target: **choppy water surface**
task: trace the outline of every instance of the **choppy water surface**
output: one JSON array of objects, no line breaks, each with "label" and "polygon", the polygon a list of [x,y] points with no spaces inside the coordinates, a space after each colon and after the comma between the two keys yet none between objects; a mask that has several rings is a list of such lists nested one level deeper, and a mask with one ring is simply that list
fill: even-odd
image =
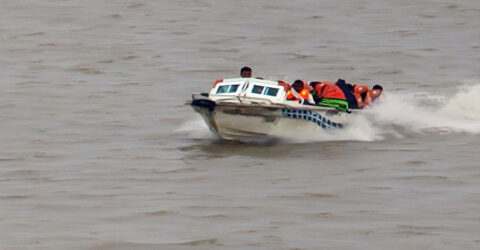
[{"label": "choppy water surface", "polygon": [[[480,1],[449,1],[312,1],[132,1],[18,1],[2,0],[0,11],[0,76],[0,249],[414,249],[477,249],[480,242],[480,107]],[[225,143],[217,140],[194,112],[183,104],[193,92],[207,91],[214,79],[237,76],[243,65],[252,65],[255,75],[270,79],[334,80],[341,77],[350,82],[381,83],[388,93],[385,102],[369,111],[344,133],[326,138],[315,136],[282,139],[264,144]]]}]

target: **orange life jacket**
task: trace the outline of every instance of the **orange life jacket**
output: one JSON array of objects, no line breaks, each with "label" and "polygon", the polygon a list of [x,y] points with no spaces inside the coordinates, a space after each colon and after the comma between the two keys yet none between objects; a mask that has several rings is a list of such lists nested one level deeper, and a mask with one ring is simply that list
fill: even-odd
[{"label": "orange life jacket", "polygon": [[[308,101],[309,99],[309,93],[308,89],[304,88],[299,92],[298,93],[303,99]],[[292,92],[290,89],[287,93],[286,99],[288,100],[299,101]]]},{"label": "orange life jacket", "polygon": [[322,81],[315,85],[315,89],[314,87],[316,93],[316,97],[315,95],[314,98],[319,99],[320,99],[324,96],[322,96],[323,89],[324,91],[325,86],[330,85],[332,85],[332,83],[328,81]]},{"label": "orange life jacket", "polygon": [[323,90],[321,94],[322,98],[337,99],[347,100],[346,99],[346,97],[342,90],[336,85],[334,84],[328,84],[323,87]]},{"label": "orange life jacket", "polygon": [[[354,86],[353,93],[357,103],[358,108],[363,108],[365,104],[363,99],[361,95],[367,92],[368,92],[368,86],[364,85],[360,85],[356,84]],[[366,93],[365,95],[367,95]]]},{"label": "orange life jacket", "polygon": [[370,89],[372,90],[368,90],[367,94],[364,101],[367,106],[372,104],[372,102],[376,100],[382,93],[382,91],[378,89]]},{"label": "orange life jacket", "polygon": [[300,92],[299,95],[300,93],[300,95],[303,99],[308,101],[309,99],[310,92],[307,88],[303,88]]},{"label": "orange life jacket", "polygon": [[288,91],[287,92],[286,99],[289,100],[293,100],[298,101],[298,100],[293,94],[291,90],[290,90]]}]

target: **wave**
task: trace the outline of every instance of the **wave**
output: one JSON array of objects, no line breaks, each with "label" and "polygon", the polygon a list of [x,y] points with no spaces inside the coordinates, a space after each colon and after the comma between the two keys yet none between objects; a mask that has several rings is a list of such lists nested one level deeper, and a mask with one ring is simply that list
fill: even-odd
[{"label": "wave", "polygon": [[214,134],[210,130],[201,117],[197,114],[195,114],[196,118],[191,119],[182,124],[179,128],[175,129],[173,132],[187,135],[189,138],[194,139],[212,139],[216,138]]},{"label": "wave", "polygon": [[368,116],[372,126],[379,128],[379,133],[384,134],[393,133],[397,135],[401,135],[405,133],[414,133],[419,134],[429,133],[434,134],[457,133],[480,134],[480,84],[468,87],[463,86],[457,89],[456,93],[441,96],[425,93],[392,93],[380,103],[369,109],[364,114]]}]

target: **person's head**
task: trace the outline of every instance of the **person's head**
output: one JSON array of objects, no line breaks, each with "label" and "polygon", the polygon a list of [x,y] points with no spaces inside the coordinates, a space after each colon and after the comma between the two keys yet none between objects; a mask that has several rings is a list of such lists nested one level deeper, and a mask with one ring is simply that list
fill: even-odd
[{"label": "person's head", "polygon": [[383,87],[379,85],[374,85],[372,89],[373,90],[371,94],[371,98],[373,102],[374,101],[379,98],[379,97],[383,95]]},{"label": "person's head", "polygon": [[300,92],[303,89],[304,85],[302,80],[295,80],[293,84],[292,83],[292,88],[295,89],[296,92]]},{"label": "person's head", "polygon": [[317,81],[313,81],[309,83],[310,86],[314,89],[316,88],[314,87],[318,84],[319,84],[321,83]]},{"label": "person's head", "polygon": [[383,87],[382,86],[377,84],[378,85],[374,85],[372,89],[373,89],[376,90],[374,89],[378,90],[383,91]]},{"label": "person's head", "polygon": [[240,73],[241,77],[246,78],[250,78],[252,75],[252,71],[250,67],[244,66],[246,67],[241,68],[241,69]]}]

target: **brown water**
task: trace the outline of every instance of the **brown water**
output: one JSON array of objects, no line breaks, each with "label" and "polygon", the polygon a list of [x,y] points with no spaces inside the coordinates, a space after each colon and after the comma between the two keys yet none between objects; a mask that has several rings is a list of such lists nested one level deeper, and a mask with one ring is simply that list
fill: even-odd
[{"label": "brown water", "polygon": [[[477,249],[480,244],[480,79],[480,2],[471,0],[447,1],[435,0],[377,1],[216,1],[200,0],[178,1],[91,1],[34,1],[2,0],[0,11],[0,70],[2,90],[0,98],[0,249],[359,249]],[[291,81],[298,78],[317,80],[343,78],[350,82],[381,83],[387,91],[388,99],[343,133],[324,138],[282,139],[264,144],[223,143],[217,140],[190,107],[183,105],[191,93],[207,91],[214,79],[236,77],[243,65],[252,65],[255,76]]]}]

